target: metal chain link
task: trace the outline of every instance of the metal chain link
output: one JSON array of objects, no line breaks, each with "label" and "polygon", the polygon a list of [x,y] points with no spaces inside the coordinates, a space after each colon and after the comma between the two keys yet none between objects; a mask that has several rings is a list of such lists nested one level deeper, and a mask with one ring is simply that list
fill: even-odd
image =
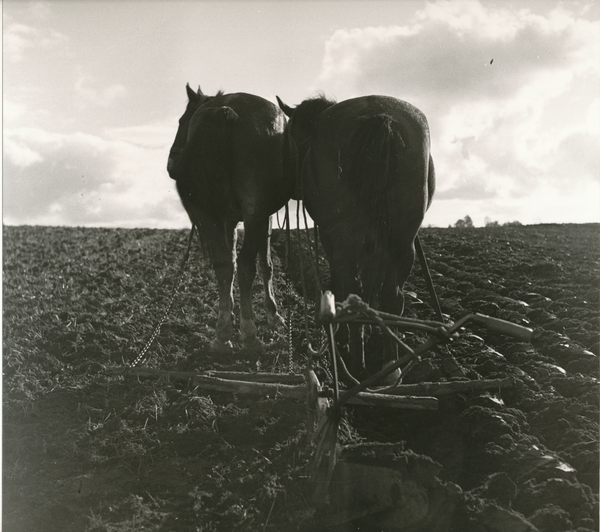
[{"label": "metal chain link", "polygon": [[288,280],[286,284],[287,292],[287,307],[288,305],[287,325],[286,329],[287,335],[287,339],[288,347],[287,345],[288,357],[288,371],[290,374],[293,373],[294,366],[293,359],[293,342],[292,319],[292,311],[293,297],[294,289],[292,283]]},{"label": "metal chain link", "polygon": [[160,329],[167,319],[174,302],[185,272],[185,266],[189,257],[195,229],[195,225],[192,223],[187,249],[180,266],[178,278],[174,286],[170,300],[163,315],[153,331],[149,339],[146,344],[135,359],[130,365],[131,369],[135,367],[145,359],[150,348],[160,332]]}]

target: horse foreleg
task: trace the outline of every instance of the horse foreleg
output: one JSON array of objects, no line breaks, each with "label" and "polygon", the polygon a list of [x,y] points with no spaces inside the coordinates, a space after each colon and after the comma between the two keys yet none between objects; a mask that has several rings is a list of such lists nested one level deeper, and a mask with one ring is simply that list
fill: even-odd
[{"label": "horse foreleg", "polygon": [[270,217],[269,222],[267,238],[260,241],[259,258],[259,267],[264,289],[264,303],[269,327],[273,329],[285,324],[285,321],[277,311],[277,307],[274,296],[272,282],[273,268],[270,243],[272,222]]},{"label": "horse foreleg", "polygon": [[244,241],[237,260],[238,272],[238,282],[240,294],[240,330],[243,348],[247,352],[262,351],[262,344],[256,335],[256,326],[254,322],[252,300],[252,287],[256,273],[256,258],[263,241],[267,239],[268,233],[268,222],[245,222],[244,235]]}]

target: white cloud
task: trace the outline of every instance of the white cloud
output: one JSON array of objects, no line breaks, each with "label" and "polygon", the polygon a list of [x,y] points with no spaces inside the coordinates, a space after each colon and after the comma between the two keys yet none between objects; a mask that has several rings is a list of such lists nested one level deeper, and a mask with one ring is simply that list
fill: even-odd
[{"label": "white cloud", "polygon": [[[586,182],[580,184],[582,190],[580,195],[564,195],[555,189],[541,185],[532,189],[527,196],[511,198],[508,202],[501,198],[479,198],[473,199],[466,196],[449,198],[435,202],[425,217],[424,226],[431,225],[444,227],[455,224],[457,220],[462,219],[467,215],[471,217],[475,226],[484,226],[486,219],[503,223],[517,221],[524,224],[555,223],[586,223],[600,221],[600,206],[598,200],[600,196],[600,183]],[[553,212],[552,217],[548,218],[549,209]]]},{"label": "white cloud", "polygon": [[39,46],[46,48],[56,47],[62,45],[66,45],[69,41],[68,37],[58,31],[48,28],[40,28],[12,21],[11,17],[4,15],[3,39],[3,58],[9,62],[14,63],[19,63],[23,61],[28,50],[33,49]]},{"label": "white cloud", "polygon": [[156,123],[139,126],[134,126],[118,128],[113,128],[105,131],[105,135],[110,139],[128,142],[137,146],[152,148],[164,148],[169,149],[172,143],[176,133],[178,123],[176,118],[162,123]]},{"label": "white cloud", "polygon": [[38,162],[43,160],[42,156],[36,151],[32,149],[26,144],[16,139],[9,137],[5,137],[3,140],[3,148],[4,154],[12,164],[20,168],[24,168]]},{"label": "white cloud", "polygon": [[20,224],[143,227],[186,227],[189,219],[181,206],[174,182],[170,179],[165,169],[168,149],[163,146],[143,146],[124,141],[80,133],[68,134],[51,133],[37,128],[18,128],[4,132],[6,153],[3,181],[3,212],[5,224]]},{"label": "white cloud", "polygon": [[326,43],[321,75],[319,77],[319,82],[327,82],[341,75],[346,77],[355,75],[360,67],[361,59],[367,52],[385,47],[399,39],[419,34],[419,27],[406,27],[392,26],[390,27],[377,27],[358,28],[349,30],[343,29],[337,30],[334,34]]},{"label": "white cloud", "polygon": [[598,70],[598,25],[560,11],[553,11],[547,18],[521,11],[488,8],[475,1],[444,1],[426,5],[411,25],[375,27],[336,31],[326,43],[322,71],[318,80],[318,88],[325,86],[341,98],[365,93],[365,89],[407,94],[425,104],[444,96],[444,104],[465,100],[509,97],[547,71],[571,74],[583,70]]},{"label": "white cloud", "polygon": [[600,137],[600,120],[598,119],[600,116],[600,98],[596,98],[589,106],[587,113],[587,117],[586,124],[588,131],[596,137]]},{"label": "white cloud", "polygon": [[48,2],[31,2],[28,6],[28,11],[33,18],[44,21],[48,19],[51,15],[51,11],[50,6]]},{"label": "white cloud", "polygon": [[25,105],[21,103],[17,103],[13,101],[8,99],[4,93],[3,97],[2,110],[2,114],[3,124],[5,127],[9,124],[13,124],[17,123],[22,120],[26,113],[27,109]]},{"label": "white cloud", "polygon": [[90,86],[95,83],[91,76],[80,74],[76,81],[74,86],[76,98],[78,99],[80,105],[85,106],[90,105],[88,104],[104,107],[111,105],[115,100],[124,96],[128,93],[126,89],[122,84],[114,84],[104,87],[100,87]]},{"label": "white cloud", "polygon": [[424,9],[417,14],[417,20],[424,25],[437,24],[449,27],[458,37],[475,36],[482,38],[496,40],[509,40],[513,38],[529,12],[523,9],[515,12],[505,10],[489,10],[476,0],[456,0],[451,2],[443,2],[427,3]]},{"label": "white cloud", "polygon": [[[600,38],[597,21],[586,20],[577,13],[559,7],[541,16],[524,9],[516,11],[502,7],[490,7],[475,0],[429,2],[413,19],[404,24],[336,31],[327,42],[321,72],[315,87],[341,100],[364,94],[389,94],[411,102],[425,112],[430,124],[438,187],[432,208],[434,212],[442,202],[464,201],[473,204],[478,199],[509,216],[515,203],[525,208],[526,202],[546,202],[544,222],[560,216],[555,208],[555,198],[563,198],[565,205],[581,205],[572,216],[597,221],[600,208],[583,196],[597,183],[600,172],[598,123],[598,93],[600,58]],[[470,213],[455,214],[456,220]]]},{"label": "white cloud", "polygon": [[27,49],[33,46],[37,32],[34,28],[23,24],[14,23],[7,26],[3,31],[3,56],[8,60],[12,62],[18,62],[22,61],[24,53]]}]

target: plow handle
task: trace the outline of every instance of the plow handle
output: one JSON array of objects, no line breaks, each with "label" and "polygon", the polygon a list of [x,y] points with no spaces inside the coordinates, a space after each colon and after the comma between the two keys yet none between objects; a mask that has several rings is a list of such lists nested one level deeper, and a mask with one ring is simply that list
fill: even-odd
[{"label": "plow handle", "polygon": [[320,319],[325,323],[331,323],[335,317],[336,313],[335,300],[334,296],[331,291],[328,290],[323,293],[321,298],[320,315]]},{"label": "plow handle", "polygon": [[487,316],[480,314],[475,314],[477,321],[483,324],[491,330],[498,333],[508,335],[520,340],[528,342],[532,340],[533,331],[532,329],[497,318]]}]

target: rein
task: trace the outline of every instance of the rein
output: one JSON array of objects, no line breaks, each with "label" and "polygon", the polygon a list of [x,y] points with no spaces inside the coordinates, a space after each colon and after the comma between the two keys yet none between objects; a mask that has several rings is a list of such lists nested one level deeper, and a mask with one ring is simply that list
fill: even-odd
[{"label": "rein", "polygon": [[[304,313],[304,322],[305,334],[309,351],[312,352],[312,348],[308,324],[308,311],[307,304],[306,283],[304,273],[304,263],[301,245],[301,234],[299,217],[300,217],[299,209],[300,205],[300,200],[297,200],[296,209],[296,221],[297,225],[296,229],[297,233],[297,241],[299,264],[300,268],[302,289],[303,293]],[[311,264],[312,262],[312,251],[309,240],[309,250],[311,258]],[[308,231],[306,224],[306,217],[305,220],[305,230]],[[320,280],[316,279],[318,285]]]},{"label": "rein", "polygon": [[444,322],[443,316],[438,297],[433,284],[431,275],[418,232],[415,239],[415,245],[423,276],[431,297],[431,304],[435,311],[438,321],[442,323]]},{"label": "rein", "polygon": [[155,327],[146,344],[137,356],[134,361],[130,364],[130,368],[134,368],[146,358],[148,351],[158,335],[162,326],[166,320],[172,307],[180,285],[184,275],[185,270],[185,266],[189,257],[193,238],[196,227],[195,224],[192,224],[187,249],[181,263],[178,278],[173,288],[172,294],[166,309],[163,315],[158,323]]}]

